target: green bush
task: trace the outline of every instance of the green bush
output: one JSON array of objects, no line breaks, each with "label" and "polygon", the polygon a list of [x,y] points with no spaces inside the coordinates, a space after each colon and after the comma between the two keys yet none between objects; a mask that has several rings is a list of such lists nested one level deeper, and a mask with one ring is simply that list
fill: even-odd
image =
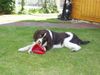
[{"label": "green bush", "polygon": [[12,0],[0,0],[0,13],[5,14],[11,14],[13,12],[14,8],[14,1]]},{"label": "green bush", "polygon": [[43,7],[39,9],[31,9],[29,10],[29,14],[40,13],[57,13],[58,11],[57,10],[57,6],[55,5],[49,5],[49,6],[45,8]]},{"label": "green bush", "polygon": [[29,12],[29,14],[37,13],[41,13],[40,10],[41,9],[30,9]]},{"label": "green bush", "polygon": [[45,2],[44,3],[41,9],[44,13],[57,13],[58,12],[57,7],[55,2],[51,3],[47,1]]},{"label": "green bush", "polygon": [[52,2],[52,3],[47,0],[43,3],[42,8],[38,9],[31,9],[29,10],[29,14],[38,13],[58,13],[57,7],[55,1]]}]

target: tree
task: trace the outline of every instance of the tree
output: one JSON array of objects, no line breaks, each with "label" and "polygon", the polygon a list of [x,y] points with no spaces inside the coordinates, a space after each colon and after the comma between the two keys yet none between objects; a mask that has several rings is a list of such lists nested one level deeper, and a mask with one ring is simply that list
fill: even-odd
[{"label": "tree", "polygon": [[25,10],[24,9],[25,1],[23,0],[21,2],[21,11]]},{"label": "tree", "polygon": [[61,14],[59,19],[64,20],[71,20],[72,7],[71,1],[69,0],[65,0],[63,6],[62,14]]},{"label": "tree", "polygon": [[7,14],[11,14],[13,12],[14,8],[14,1],[12,0],[0,0],[0,13]]},{"label": "tree", "polygon": [[22,14],[24,13],[24,10],[25,0],[21,0],[21,10],[18,12]]}]

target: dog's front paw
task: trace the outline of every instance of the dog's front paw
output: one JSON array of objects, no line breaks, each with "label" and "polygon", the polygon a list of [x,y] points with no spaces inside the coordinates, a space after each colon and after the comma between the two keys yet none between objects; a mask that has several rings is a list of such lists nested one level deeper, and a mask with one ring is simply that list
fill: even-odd
[{"label": "dog's front paw", "polygon": [[32,51],[30,50],[28,50],[28,54],[31,54]]},{"label": "dog's front paw", "polygon": [[25,49],[22,48],[18,49],[18,51],[25,51],[23,50]]},{"label": "dog's front paw", "polygon": [[22,52],[25,51],[25,48],[21,48],[17,50],[20,51]]}]

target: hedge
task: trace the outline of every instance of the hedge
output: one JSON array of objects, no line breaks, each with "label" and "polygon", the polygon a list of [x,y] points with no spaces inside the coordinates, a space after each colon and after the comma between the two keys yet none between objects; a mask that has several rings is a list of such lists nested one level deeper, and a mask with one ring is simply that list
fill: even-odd
[{"label": "hedge", "polygon": [[14,8],[14,0],[0,0],[0,13],[3,14],[11,14],[13,12]]}]

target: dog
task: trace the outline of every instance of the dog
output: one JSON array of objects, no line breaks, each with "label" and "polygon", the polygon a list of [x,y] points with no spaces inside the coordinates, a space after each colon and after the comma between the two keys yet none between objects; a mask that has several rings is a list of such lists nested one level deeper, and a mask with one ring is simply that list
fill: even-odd
[{"label": "dog", "polygon": [[33,47],[35,43],[39,43],[40,44],[46,48],[46,51],[50,50],[52,48],[60,48],[64,47],[68,48],[72,51],[78,51],[82,48],[81,47],[80,45],[84,45],[89,43],[91,41],[84,41],[80,39],[77,35],[71,32],[62,32],[60,33],[49,30],[44,30],[46,29],[42,30],[38,30],[34,33],[33,38],[35,42],[32,43],[32,44],[19,49],[19,51],[24,51],[28,50],[28,53],[31,53],[32,47],[32,45]]}]

